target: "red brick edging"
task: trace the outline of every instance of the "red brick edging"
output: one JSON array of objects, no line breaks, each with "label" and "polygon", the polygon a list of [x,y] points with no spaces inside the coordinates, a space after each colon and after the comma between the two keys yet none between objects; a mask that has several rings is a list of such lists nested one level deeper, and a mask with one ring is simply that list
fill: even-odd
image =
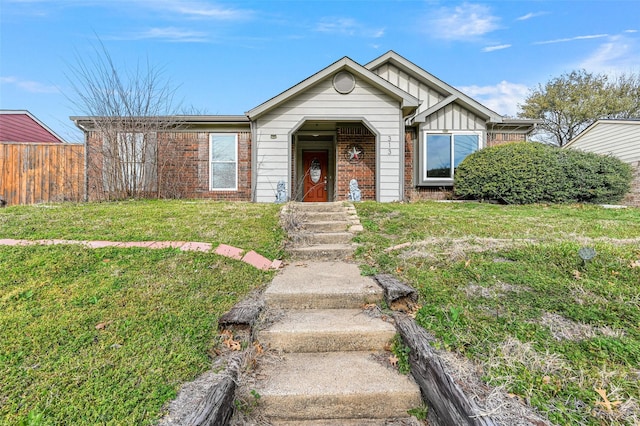
[{"label": "red brick edging", "polygon": [[[173,248],[177,248],[183,251],[193,251],[208,252],[212,250],[212,244],[200,242],[188,242],[168,241],[160,242],[156,241],[140,242],[87,241],[51,239],[32,240],[0,239],[0,245],[17,246],[46,245],[80,245],[94,249],[109,247],[124,248],[133,248],[133,247],[154,249]],[[215,251],[216,254],[242,261],[262,270],[278,269],[282,266],[282,262],[276,259],[272,261],[252,250],[244,254],[244,250],[240,249],[224,244],[220,244]]]}]

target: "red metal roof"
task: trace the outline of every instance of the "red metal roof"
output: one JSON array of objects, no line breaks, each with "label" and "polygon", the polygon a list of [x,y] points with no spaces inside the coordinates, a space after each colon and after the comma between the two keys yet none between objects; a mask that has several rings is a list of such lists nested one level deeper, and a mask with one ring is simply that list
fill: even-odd
[{"label": "red metal roof", "polygon": [[2,110],[0,113],[0,142],[15,142],[62,143],[65,141],[61,138],[45,125],[27,111],[14,111]]}]

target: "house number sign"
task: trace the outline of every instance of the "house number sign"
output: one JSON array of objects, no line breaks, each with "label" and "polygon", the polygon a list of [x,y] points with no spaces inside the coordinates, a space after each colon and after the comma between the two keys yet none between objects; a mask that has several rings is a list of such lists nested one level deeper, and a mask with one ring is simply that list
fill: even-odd
[{"label": "house number sign", "polygon": [[360,162],[364,157],[364,150],[361,146],[354,144],[353,144],[349,146],[348,147],[345,154],[347,160],[351,162]]}]

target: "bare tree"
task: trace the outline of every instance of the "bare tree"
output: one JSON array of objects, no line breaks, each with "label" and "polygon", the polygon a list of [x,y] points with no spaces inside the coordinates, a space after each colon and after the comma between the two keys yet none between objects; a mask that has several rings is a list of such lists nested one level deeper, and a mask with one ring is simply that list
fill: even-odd
[{"label": "bare tree", "polygon": [[76,53],[76,59],[67,76],[72,88],[71,102],[91,123],[89,140],[87,146],[89,160],[88,171],[102,181],[99,188],[94,188],[94,194],[109,199],[152,197],[180,197],[180,191],[175,187],[168,187],[160,183],[180,182],[179,175],[169,179],[164,173],[179,174],[179,169],[186,166],[184,158],[161,154],[174,151],[176,131],[184,124],[177,112],[179,107],[174,101],[175,89],[164,75],[162,69],[152,66],[148,60],[142,64],[138,63],[131,70],[118,67],[104,44],[99,40],[91,55],[85,56]]}]

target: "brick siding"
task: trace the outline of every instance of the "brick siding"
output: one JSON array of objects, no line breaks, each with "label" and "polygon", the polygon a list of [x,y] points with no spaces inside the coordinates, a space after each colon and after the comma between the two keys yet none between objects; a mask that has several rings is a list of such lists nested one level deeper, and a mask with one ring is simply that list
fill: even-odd
[{"label": "brick siding", "polygon": [[[337,192],[335,196],[336,201],[347,200],[349,192],[349,183],[351,179],[357,179],[362,201],[376,200],[376,150],[375,135],[370,132],[365,126],[361,127],[342,127],[337,129]],[[364,157],[359,161],[349,160],[347,154],[349,147],[354,144],[360,146],[364,152]]]},{"label": "brick siding", "polygon": [[[157,134],[157,172],[158,184],[155,193],[148,195],[163,198],[202,198],[218,200],[241,201],[251,201],[251,132],[238,132],[238,191],[209,191],[209,132],[165,132]],[[88,155],[87,177],[88,181],[88,194],[89,200],[100,200],[109,198],[110,194],[105,189],[103,183],[103,166],[102,137],[94,132],[87,137]]]},{"label": "brick siding", "polygon": [[491,147],[513,142],[522,142],[526,141],[526,135],[519,133],[497,133],[487,132],[487,138],[486,147]]}]

